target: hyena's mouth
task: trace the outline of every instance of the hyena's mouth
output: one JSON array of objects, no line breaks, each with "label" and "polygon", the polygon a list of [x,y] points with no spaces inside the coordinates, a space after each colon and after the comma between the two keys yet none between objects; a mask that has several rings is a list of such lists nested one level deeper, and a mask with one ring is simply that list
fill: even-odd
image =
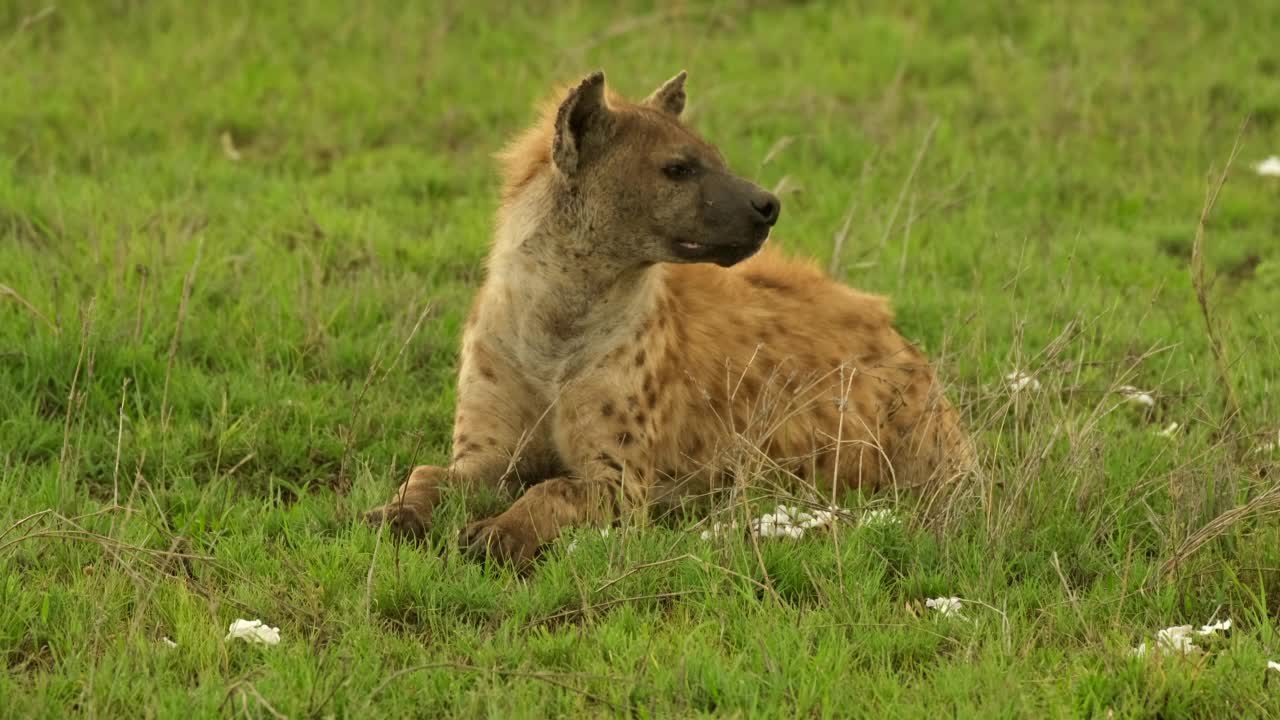
[{"label": "hyena's mouth", "polygon": [[763,244],[764,236],[757,241],[737,244],[710,244],[684,240],[675,240],[671,245],[673,254],[681,261],[693,263],[698,262],[711,262],[724,267],[733,265],[755,254]]}]

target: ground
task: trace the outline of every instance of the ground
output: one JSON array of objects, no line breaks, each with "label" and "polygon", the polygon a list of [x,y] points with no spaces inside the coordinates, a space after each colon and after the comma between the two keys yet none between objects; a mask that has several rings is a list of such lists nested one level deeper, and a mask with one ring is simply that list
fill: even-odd
[{"label": "ground", "polygon": [[[0,6],[0,646],[0,698],[13,716],[551,716],[1204,717],[1280,715],[1280,592],[1280,451],[1266,449],[1280,427],[1280,180],[1253,171],[1280,143],[1280,2],[1010,3],[560,2],[532,11],[497,2],[297,4],[15,0]],[[943,504],[893,493],[845,498],[837,531],[755,542],[740,531],[702,540],[696,513],[561,540],[531,577],[463,561],[453,539],[466,517],[492,511],[492,498],[452,499],[425,548],[398,544],[357,522],[415,464],[446,460],[459,329],[479,279],[498,186],[490,154],[529,121],[544,91],[599,67],[622,92],[640,96],[682,68],[690,70],[688,119],[721,147],[733,167],[782,195],[775,245],[819,260],[853,286],[894,296],[900,329],[932,355],[980,445],[985,475]],[[1233,620],[1194,656],[1133,656],[1161,627]],[[279,626],[281,643],[269,648],[222,637],[237,617]],[[742,521],[779,500],[756,495],[722,509]],[[926,600],[958,595],[967,619],[942,617]],[[899,522],[858,524],[867,509],[890,509]],[[1152,392],[1153,407],[1125,399],[1120,384]],[[1207,222],[1201,214],[1239,144]],[[1015,393],[1008,374],[1034,375]]]}]

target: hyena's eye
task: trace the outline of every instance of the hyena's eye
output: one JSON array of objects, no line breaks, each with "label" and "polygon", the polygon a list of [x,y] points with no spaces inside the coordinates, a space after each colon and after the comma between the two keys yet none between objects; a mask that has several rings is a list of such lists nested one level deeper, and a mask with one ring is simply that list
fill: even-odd
[{"label": "hyena's eye", "polygon": [[669,178],[673,180],[681,180],[690,178],[696,173],[696,169],[694,165],[686,161],[677,161],[668,164],[663,167],[663,173]]}]

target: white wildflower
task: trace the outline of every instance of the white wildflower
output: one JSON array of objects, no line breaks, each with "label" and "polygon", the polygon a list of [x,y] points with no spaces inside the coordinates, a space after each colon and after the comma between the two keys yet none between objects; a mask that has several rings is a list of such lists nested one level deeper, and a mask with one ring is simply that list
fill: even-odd
[{"label": "white wildflower", "polygon": [[892,508],[883,508],[866,511],[862,514],[859,525],[866,527],[874,527],[891,525],[900,523],[901,521]]},{"label": "white wildflower", "polygon": [[1192,626],[1188,625],[1165,628],[1157,633],[1157,648],[1166,651],[1173,651],[1182,654],[1193,654],[1199,652],[1199,648],[1193,643]]},{"label": "white wildflower", "polygon": [[1204,636],[1214,635],[1219,630],[1226,632],[1232,628],[1232,622],[1229,618],[1223,621],[1202,626],[1198,633],[1199,635]]},{"label": "white wildflower", "polygon": [[934,609],[940,613],[943,617],[952,617],[960,619],[966,619],[962,611],[962,605],[963,601],[957,597],[941,597],[926,599],[926,607]]},{"label": "white wildflower", "polygon": [[[1160,630],[1156,635],[1155,653],[1170,652],[1184,655],[1200,653],[1200,649],[1194,642],[1195,637],[1206,637],[1215,635],[1220,631],[1226,632],[1232,628],[1232,622],[1229,618],[1222,621],[1209,623],[1196,630],[1190,625],[1173,626]],[[1133,654],[1139,657],[1146,656],[1148,649],[1145,641],[1134,648]]]},{"label": "white wildflower", "polygon": [[1181,427],[1179,423],[1175,421],[1172,421],[1163,429],[1155,432],[1155,434],[1160,437],[1170,438],[1174,436]]},{"label": "white wildflower", "polygon": [[726,533],[731,530],[737,529],[737,522],[732,522],[726,523],[714,522],[710,529],[705,530],[700,533],[700,538],[705,541]]},{"label": "white wildflower", "polygon": [[1117,391],[1124,396],[1126,400],[1132,403],[1148,407],[1152,407],[1156,404],[1154,398],[1149,392],[1143,391],[1131,385],[1125,385],[1117,388]]},{"label": "white wildflower", "polygon": [[161,637],[161,643],[170,648],[176,648],[178,647],[177,643],[166,636]]},{"label": "white wildflower", "polygon": [[260,620],[252,620],[236,619],[229,627],[229,632],[223,641],[229,641],[233,639],[241,639],[254,644],[277,645],[280,641],[279,628],[274,628],[266,625]]},{"label": "white wildflower", "polygon": [[1041,387],[1040,382],[1033,376],[1021,371],[1015,371],[1006,376],[1010,389],[1014,394],[1028,388],[1033,391],[1038,391]]},{"label": "white wildflower", "polygon": [[1280,156],[1271,156],[1253,166],[1258,175],[1280,177]]},{"label": "white wildflower", "polygon": [[1267,669],[1276,671],[1280,673],[1280,662],[1272,661],[1267,661]]},{"label": "white wildflower", "polygon": [[766,513],[752,521],[750,527],[753,534],[759,537],[785,537],[795,539],[802,537],[809,530],[830,525],[835,521],[834,506],[828,510],[820,510],[808,511],[785,505],[778,505],[772,513]]}]

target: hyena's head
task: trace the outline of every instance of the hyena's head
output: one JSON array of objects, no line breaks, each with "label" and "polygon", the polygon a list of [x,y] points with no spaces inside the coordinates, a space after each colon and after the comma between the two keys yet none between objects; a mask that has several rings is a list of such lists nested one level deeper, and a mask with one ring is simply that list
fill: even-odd
[{"label": "hyena's head", "polygon": [[664,262],[712,262],[728,267],[750,256],[761,247],[779,216],[780,201],[772,194],[730,171],[718,150],[679,121],[686,101],[683,71],[640,103],[631,103],[606,92],[604,73],[596,72],[567,92],[545,124],[520,139],[507,152],[507,202],[514,202],[525,187],[541,177],[549,190],[548,221],[592,242],[592,250],[628,265]]}]

